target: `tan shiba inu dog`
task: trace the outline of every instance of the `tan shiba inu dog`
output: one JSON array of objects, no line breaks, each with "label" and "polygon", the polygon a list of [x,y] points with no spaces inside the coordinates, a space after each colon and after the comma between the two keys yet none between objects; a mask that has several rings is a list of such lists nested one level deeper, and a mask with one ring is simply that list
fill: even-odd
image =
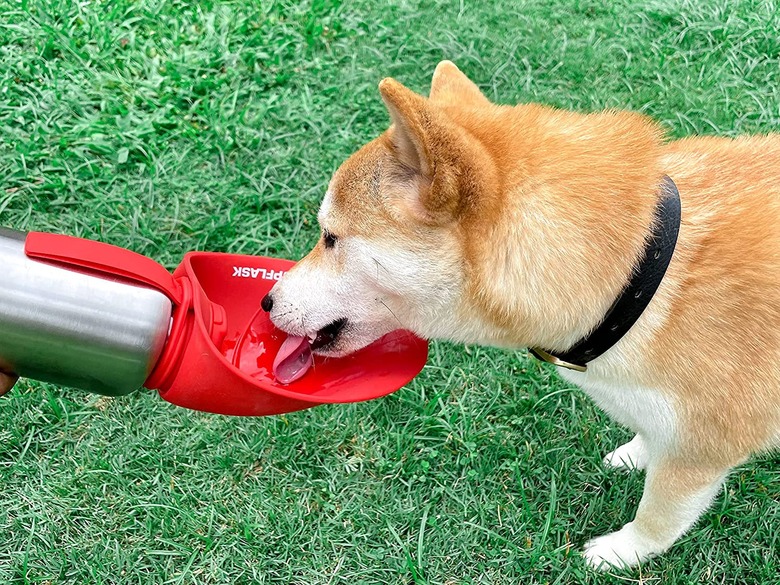
[{"label": "tan shiba inu dog", "polygon": [[450,61],[437,66],[428,99],[388,78],[378,88],[392,120],[391,128],[350,157],[333,175],[319,214],[323,237],[312,251],[278,283],[264,303],[276,325],[294,335],[318,337],[320,354],[343,356],[402,326],[424,337],[515,348],[536,346],[563,352],[598,326],[631,277],[651,231],[663,176],[668,175],[678,186],[683,214],[674,255],[659,288],[637,322],[610,350],[588,364],[586,372],[560,370],[566,378],[582,387],[602,409],[637,433],[634,439],[605,456],[606,465],[647,470],[645,488],[635,519],[618,531],[589,541],[583,554],[593,566],[629,566],[668,549],[694,523],[718,493],[729,471],[754,453],[780,445],[780,137],[693,138],[666,143],[659,127],[641,114],[615,111],[584,115],[536,105],[494,106]]}]

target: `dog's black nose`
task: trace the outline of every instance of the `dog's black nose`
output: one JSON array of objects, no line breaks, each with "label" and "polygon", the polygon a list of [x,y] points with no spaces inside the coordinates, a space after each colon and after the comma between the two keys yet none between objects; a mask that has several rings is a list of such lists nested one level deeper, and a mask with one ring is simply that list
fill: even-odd
[{"label": "dog's black nose", "polygon": [[270,293],[269,293],[262,299],[261,303],[261,307],[264,311],[269,312],[272,310],[273,306],[273,299]]}]

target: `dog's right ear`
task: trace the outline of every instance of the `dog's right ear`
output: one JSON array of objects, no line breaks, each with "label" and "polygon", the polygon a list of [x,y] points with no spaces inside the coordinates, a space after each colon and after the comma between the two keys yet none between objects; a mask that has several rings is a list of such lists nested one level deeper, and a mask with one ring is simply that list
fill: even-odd
[{"label": "dog's right ear", "polygon": [[450,61],[446,60],[440,62],[435,69],[431,82],[430,99],[437,103],[443,103],[448,101],[473,105],[487,105],[489,101],[481,92],[477,85],[470,80],[465,74],[461,72],[455,64]]}]

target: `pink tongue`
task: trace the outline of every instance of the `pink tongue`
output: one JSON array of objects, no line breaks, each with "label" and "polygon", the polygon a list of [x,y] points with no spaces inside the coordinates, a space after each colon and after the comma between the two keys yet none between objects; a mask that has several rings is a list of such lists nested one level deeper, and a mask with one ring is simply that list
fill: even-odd
[{"label": "pink tongue", "polygon": [[273,372],[276,379],[283,384],[288,384],[302,377],[312,365],[313,361],[309,340],[305,337],[293,336],[288,336],[280,348],[275,358],[273,365]]}]

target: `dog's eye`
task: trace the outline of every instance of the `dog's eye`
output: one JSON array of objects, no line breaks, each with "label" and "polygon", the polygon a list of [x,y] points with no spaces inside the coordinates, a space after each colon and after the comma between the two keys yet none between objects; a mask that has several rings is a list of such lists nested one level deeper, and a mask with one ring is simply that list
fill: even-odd
[{"label": "dog's eye", "polygon": [[336,243],[338,238],[334,235],[327,231],[323,231],[323,241],[326,248],[333,248]]}]

